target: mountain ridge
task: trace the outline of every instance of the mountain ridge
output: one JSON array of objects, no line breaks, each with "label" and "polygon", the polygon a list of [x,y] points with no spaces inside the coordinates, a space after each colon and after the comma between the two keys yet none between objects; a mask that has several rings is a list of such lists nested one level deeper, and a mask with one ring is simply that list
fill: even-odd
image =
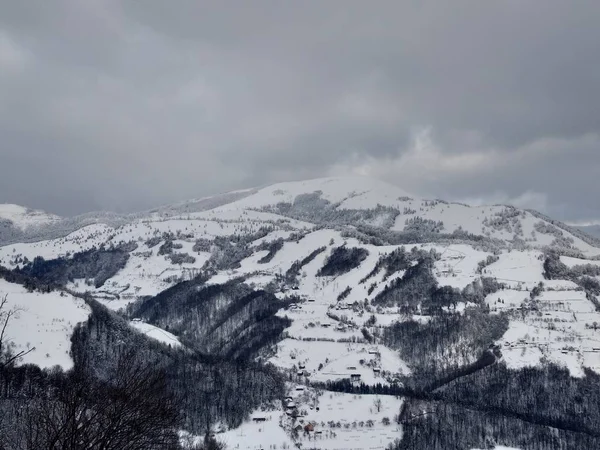
[{"label": "mountain ridge", "polygon": [[[100,224],[117,227],[136,221],[162,219],[172,217],[183,217],[207,211],[228,212],[239,210],[272,210],[279,204],[293,204],[297,197],[319,194],[319,198],[329,203],[330,207],[337,210],[363,210],[379,207],[396,209],[400,212],[414,211],[413,216],[430,221],[441,221],[446,223],[446,231],[465,230],[475,235],[484,234],[486,230],[481,225],[481,216],[487,212],[501,213],[507,208],[528,213],[545,221],[549,219],[539,212],[519,209],[509,205],[487,205],[471,206],[463,203],[441,200],[420,199],[391,184],[367,177],[353,176],[319,178],[301,181],[277,183],[260,188],[251,188],[165,205],[136,213],[121,214],[101,211],[86,213],[68,219],[38,211],[33,214],[48,218],[42,223],[27,218],[27,208],[14,205],[22,214],[2,214],[2,205],[0,205],[0,219],[4,218],[5,225],[0,231],[0,246],[16,242],[31,242],[48,238],[63,237],[86,226]],[[382,226],[391,221],[380,215],[365,225]],[[580,229],[584,234],[584,242],[595,247],[600,247],[600,242]],[[398,220],[399,214],[389,228],[398,231],[404,231],[405,225]],[[511,227],[506,227],[505,233],[491,233],[494,237],[506,240],[510,238]],[[574,236],[574,228],[558,221],[551,221]],[[530,234],[535,231],[529,222],[526,232]],[[423,212],[423,202],[428,202],[426,208]]]},{"label": "mountain ridge", "polygon": [[[190,433],[199,433],[198,408],[215,397],[227,408],[203,413],[214,429],[226,422],[223,438],[232,446],[247,447],[247,432],[262,447],[312,442],[314,433],[296,433],[299,416],[325,432],[332,449],[342,448],[359,432],[359,447],[367,447],[376,440],[389,446],[404,433],[415,449],[424,448],[421,425],[441,429],[449,422],[459,427],[460,409],[495,414],[495,428],[510,419],[517,432],[499,432],[499,443],[525,448],[526,438],[549,424],[559,427],[570,447],[539,447],[543,450],[588,446],[600,432],[600,396],[579,397],[600,379],[600,350],[597,333],[600,321],[600,249],[596,240],[542,214],[505,205],[477,206],[415,198],[383,183],[338,177],[280,184],[175,204],[126,218],[97,214],[82,220],[50,225],[43,239],[27,242],[20,238],[0,246],[0,288],[15,296],[15,307],[50,310],[41,320],[25,314],[9,328],[16,349],[29,349],[31,325],[38,329],[34,343],[56,343],[56,347],[30,351],[27,361],[49,368],[55,360],[65,369],[78,364],[63,347],[80,329],[94,330],[73,354],[88,353],[100,364],[113,354],[115,339],[130,339],[137,345],[170,345],[178,353],[173,383],[189,393],[188,356],[206,373],[212,371],[232,386],[238,383],[228,364],[250,364],[244,376],[258,368],[258,379],[277,383],[280,400],[258,385],[236,396],[236,402],[250,399],[232,421],[234,405],[214,392],[195,394],[194,407],[188,409]],[[536,398],[512,395],[524,383],[551,399],[534,414],[527,408]],[[412,419],[405,415],[435,408],[441,418]],[[463,448],[485,448],[490,443],[468,438]],[[87,320],[87,326],[63,326],[61,320]],[[565,399],[583,406],[584,414],[574,414]],[[260,421],[261,434],[249,419],[249,413]],[[349,427],[335,424],[342,413]],[[555,429],[541,429],[551,441]],[[93,222],[100,217],[110,217],[109,224]],[[373,405],[373,394],[383,400],[380,406]],[[469,437],[483,435],[470,429]],[[496,396],[485,396],[492,387]]]}]

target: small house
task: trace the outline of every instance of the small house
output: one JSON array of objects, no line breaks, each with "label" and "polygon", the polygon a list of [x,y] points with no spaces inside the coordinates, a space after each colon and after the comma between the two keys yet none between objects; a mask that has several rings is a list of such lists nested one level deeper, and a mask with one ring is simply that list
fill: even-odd
[{"label": "small house", "polygon": [[303,369],[301,370],[305,369],[306,365],[305,367],[305,364],[299,364],[299,369]]},{"label": "small house", "polygon": [[355,374],[351,374],[350,379],[351,377],[351,381],[356,382],[360,381],[361,379],[361,375],[359,374],[353,373]]},{"label": "small house", "polygon": [[354,366],[348,366],[346,369],[351,371],[355,371],[356,369],[356,367]]},{"label": "small house", "polygon": [[314,425],[311,423],[307,423],[309,424],[305,425],[304,430],[306,433],[313,432],[314,432]]},{"label": "small house", "polygon": [[381,369],[379,368],[373,368],[373,371],[375,375],[380,375],[381,373]]},{"label": "small house", "polygon": [[297,386],[295,390],[299,392],[304,391],[304,386]]},{"label": "small house", "polygon": [[266,422],[267,418],[264,416],[254,416],[252,420],[256,423]]},{"label": "small house", "polygon": [[133,317],[132,322],[137,323],[142,322],[141,318],[134,318]]}]

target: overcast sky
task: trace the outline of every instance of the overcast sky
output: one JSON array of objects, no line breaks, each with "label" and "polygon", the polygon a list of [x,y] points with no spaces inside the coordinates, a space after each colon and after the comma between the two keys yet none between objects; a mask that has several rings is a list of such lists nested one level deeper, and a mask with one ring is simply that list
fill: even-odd
[{"label": "overcast sky", "polygon": [[396,184],[415,195],[473,202],[507,202],[538,209],[564,221],[600,220],[600,3],[596,1],[382,1],[274,1],[54,0],[0,0],[0,202],[16,203],[66,215],[101,209],[128,211],[239,188],[274,182],[343,174],[365,174]]}]

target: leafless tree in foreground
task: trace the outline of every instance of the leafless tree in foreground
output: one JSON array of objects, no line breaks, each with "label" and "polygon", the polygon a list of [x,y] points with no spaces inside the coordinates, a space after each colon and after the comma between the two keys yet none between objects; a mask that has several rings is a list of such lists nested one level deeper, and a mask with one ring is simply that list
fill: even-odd
[{"label": "leafless tree in foreground", "polygon": [[19,311],[17,308],[9,309],[7,308],[8,300],[8,294],[3,295],[5,296],[0,295],[0,368],[9,367],[11,366],[21,358],[35,349],[35,347],[27,350],[23,350],[17,353],[13,353],[6,332],[10,322]]},{"label": "leafless tree in foreground", "polygon": [[48,391],[21,403],[16,410],[15,430],[12,441],[7,448],[28,450],[39,449],[73,450],[78,449],[107,450],[152,450],[156,449],[167,450],[179,448],[177,433],[180,423],[180,415],[177,403],[168,392],[165,373],[151,364],[141,361],[131,352],[120,357],[106,381],[100,381],[89,375],[77,370],[63,374],[56,374],[56,380]]}]

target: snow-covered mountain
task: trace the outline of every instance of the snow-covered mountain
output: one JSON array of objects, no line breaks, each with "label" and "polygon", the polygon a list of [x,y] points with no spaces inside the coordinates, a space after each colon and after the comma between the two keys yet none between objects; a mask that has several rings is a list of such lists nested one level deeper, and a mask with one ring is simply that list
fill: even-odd
[{"label": "snow-covered mountain", "polygon": [[[194,349],[214,357],[238,358],[243,351],[259,362],[272,364],[287,377],[287,401],[260,406],[243,426],[225,431],[220,438],[232,448],[257,448],[320,441],[319,448],[383,448],[403,436],[402,420],[392,421],[405,400],[383,394],[404,385],[426,393],[437,391],[450,398],[460,392],[462,378],[479,376],[484,370],[519,374],[528,368],[562,367],[567,377],[582,381],[600,371],[600,240],[536,212],[521,210],[507,205],[471,206],[432,199],[420,199],[392,185],[362,177],[339,177],[284,183],[176,204],[133,215],[91,214],[67,220],[6,206],[1,214],[22,232],[6,238],[0,249],[0,265],[23,276],[59,285],[75,296],[87,294],[112,310],[126,310],[132,326],[152,339],[180,348]],[[24,310],[38,311],[41,296],[45,307],[56,302],[55,317],[22,315],[14,326],[38,328],[39,342],[56,343],[60,359],[45,348],[28,354],[28,361],[44,365],[40,352],[67,369],[72,363],[64,355],[64,342],[75,320],[84,320],[90,312],[76,297],[33,293],[2,280],[0,291],[10,293]],[[17,331],[11,336],[16,348],[26,348],[32,339]],[[363,382],[361,394],[323,391],[349,389]],[[509,437],[496,443],[526,447]],[[372,392],[380,394],[384,406],[373,405]],[[326,423],[340,420],[350,426],[331,427]],[[419,406],[410,402],[404,413]],[[293,431],[301,423],[302,432]]]},{"label": "snow-covered mountain", "polygon": [[10,225],[15,228],[22,231],[26,230],[32,227],[36,227],[53,224],[61,220],[62,219],[58,216],[46,213],[42,211],[29,209],[18,205],[10,204],[0,204],[0,223],[6,226]]}]

